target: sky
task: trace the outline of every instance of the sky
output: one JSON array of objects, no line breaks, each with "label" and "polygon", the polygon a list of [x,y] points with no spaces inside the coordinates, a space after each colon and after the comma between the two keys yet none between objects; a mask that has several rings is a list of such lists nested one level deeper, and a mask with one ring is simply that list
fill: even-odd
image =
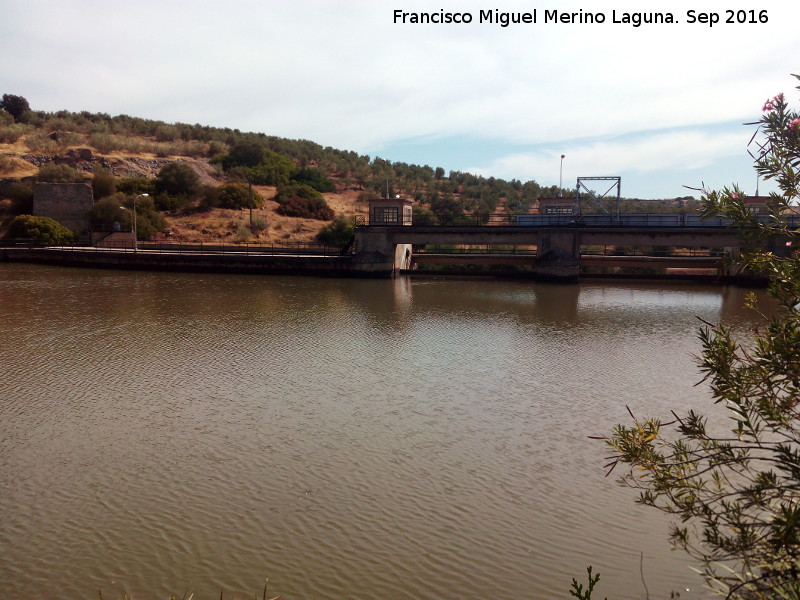
[{"label": "sky", "polygon": [[[484,175],[574,188],[578,177],[620,176],[622,196],[644,198],[700,197],[693,188],[739,184],[747,194],[771,190],[769,182],[758,182],[747,149],[758,119],[765,100],[782,91],[796,110],[799,93],[791,73],[800,73],[800,2],[764,0],[758,3],[682,0],[661,3],[601,0],[583,3],[566,0],[392,0],[157,0],[0,0],[0,92],[24,96],[34,110],[88,111],[232,128],[313,142],[374,157]],[[536,23],[501,24],[480,19],[482,13],[536,13]],[[471,23],[411,23],[413,13],[470,15]],[[615,23],[634,13],[664,16],[660,23]]]}]

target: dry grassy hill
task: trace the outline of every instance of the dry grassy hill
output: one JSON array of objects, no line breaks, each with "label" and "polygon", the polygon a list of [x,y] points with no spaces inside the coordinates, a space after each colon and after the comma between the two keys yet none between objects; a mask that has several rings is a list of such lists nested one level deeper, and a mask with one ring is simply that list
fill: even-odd
[{"label": "dry grassy hill", "polygon": [[[69,143],[62,143],[54,152],[32,151],[25,135],[13,143],[0,143],[0,178],[7,180],[20,179],[36,175],[40,166],[51,163],[66,164],[84,173],[88,179],[99,165],[118,177],[140,177],[155,178],[160,168],[167,163],[177,161],[189,164],[198,175],[204,185],[220,185],[226,182],[221,170],[206,159],[144,152],[138,153],[115,152],[102,153],[88,145],[85,135],[69,133]],[[168,222],[169,239],[196,242],[233,242],[241,225],[249,224],[249,210],[212,209],[198,213],[196,204],[165,215]],[[270,186],[253,186],[265,200],[264,207],[254,210],[254,216],[267,222],[266,229],[254,234],[251,241],[275,243],[280,242],[310,242],[327,222],[283,216],[275,213],[278,203],[273,200],[277,189]],[[337,192],[323,194],[330,207],[338,214],[350,218],[367,212],[367,204],[357,201],[360,191],[346,188],[333,177]],[[0,236],[4,226],[13,216],[10,212],[11,201],[0,197]],[[153,142],[141,137],[142,145]]]}]

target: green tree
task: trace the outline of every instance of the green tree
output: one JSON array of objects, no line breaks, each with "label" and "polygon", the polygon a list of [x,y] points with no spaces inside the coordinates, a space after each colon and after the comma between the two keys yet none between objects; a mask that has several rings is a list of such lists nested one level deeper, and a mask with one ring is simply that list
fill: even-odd
[{"label": "green tree", "polygon": [[130,211],[136,210],[136,222],[137,240],[143,240],[150,239],[158,233],[166,229],[167,225],[166,219],[157,209],[155,205],[155,200],[151,197],[131,196],[125,197],[118,194],[110,198],[118,198],[123,201],[121,205],[128,209],[128,217],[133,214]]},{"label": "green tree", "polygon": [[181,196],[188,198],[197,195],[201,189],[200,179],[197,173],[188,164],[180,162],[173,162],[165,165],[161,168],[156,178],[155,187],[157,193],[163,193],[173,196]]},{"label": "green tree", "polygon": [[25,113],[30,111],[30,107],[28,102],[24,97],[8,94],[4,94],[0,103],[0,108],[6,111],[13,116],[15,121],[19,122]]},{"label": "green tree", "polygon": [[[768,293],[777,301],[778,310],[763,315],[764,323],[749,340],[736,340],[728,327],[708,324],[699,332],[703,350],[698,362],[715,402],[726,409],[734,425],[731,433],[723,436],[707,425],[706,418],[693,411],[666,424],[657,419],[635,420],[631,426],[619,425],[607,441],[614,452],[609,466],[630,465],[622,480],[640,490],[640,502],[676,516],[680,522],[672,526],[671,540],[703,564],[705,579],[730,599],[800,598],[800,370],[800,255],[795,245],[800,235],[786,225],[785,210],[800,200],[800,116],[789,109],[781,93],[765,103],[759,128],[764,137],[754,166],[762,178],[775,180],[780,191],[771,194],[772,221],[765,225],[752,218],[742,192],[737,187],[704,193],[704,213],[724,215],[735,220],[744,235],[743,267],[769,277]],[[762,250],[768,242],[782,253]],[[752,295],[747,304],[758,308]]]},{"label": "green tree", "polygon": [[155,181],[142,177],[128,177],[126,178],[121,178],[116,181],[116,190],[128,195],[143,195],[141,194],[155,195],[156,191]]},{"label": "green tree", "polygon": [[424,207],[415,204],[412,207],[412,221],[414,225],[420,225],[422,226],[429,225],[433,226],[438,224],[438,220],[435,214],[430,210]]},{"label": "green tree", "polygon": [[110,196],[105,197],[95,202],[89,214],[92,225],[105,227],[110,230],[111,226],[116,222],[121,224],[124,230],[131,230],[132,217],[129,209],[121,207],[130,200],[125,194],[116,193]]},{"label": "green tree", "polygon": [[219,207],[237,210],[248,208],[257,208],[263,205],[264,200],[257,192],[249,189],[248,186],[236,183],[220,186],[218,196]]},{"label": "green tree", "polygon": [[95,169],[92,180],[93,195],[96,200],[113,195],[116,191],[116,178],[111,172],[103,168],[99,167]]},{"label": "green tree", "polygon": [[39,243],[50,245],[57,244],[66,244],[71,243],[74,239],[74,233],[53,219],[49,217],[26,215],[19,215],[12,220],[5,235],[5,239],[29,239]]},{"label": "green tree", "polygon": [[291,176],[291,180],[300,183],[308,185],[320,192],[334,192],[336,188],[332,182],[318,169],[311,167],[305,167],[296,170]]},{"label": "green tree", "polygon": [[291,159],[282,154],[267,150],[261,164],[250,169],[253,176],[252,183],[264,185],[270,185],[279,186],[287,184],[290,180],[292,172],[295,170],[295,165]]},{"label": "green tree", "polygon": [[355,227],[353,222],[340,215],[335,217],[331,223],[323,227],[317,235],[317,240],[328,246],[343,247],[349,243],[353,239]]},{"label": "green tree", "polygon": [[255,167],[262,163],[265,157],[265,147],[262,143],[252,140],[244,140],[235,144],[230,150],[224,164],[226,169],[236,166]]}]

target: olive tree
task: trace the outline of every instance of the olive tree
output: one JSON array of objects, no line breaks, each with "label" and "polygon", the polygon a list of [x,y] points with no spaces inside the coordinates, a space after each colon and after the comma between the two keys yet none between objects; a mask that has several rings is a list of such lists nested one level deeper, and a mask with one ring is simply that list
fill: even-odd
[{"label": "olive tree", "polygon": [[237,210],[247,208],[258,208],[262,206],[264,201],[263,197],[255,191],[248,188],[248,186],[236,183],[220,186],[218,195],[219,205],[223,208],[233,209]]},{"label": "olive tree", "polygon": [[30,107],[28,101],[23,97],[10,94],[3,94],[2,98],[0,101],[0,109],[4,110],[11,114],[15,121],[19,122],[24,114],[30,111]]},{"label": "olive tree", "polygon": [[156,192],[163,193],[173,196],[179,196],[190,197],[199,193],[201,189],[201,183],[199,177],[192,167],[185,163],[179,162],[172,162],[163,166],[158,173],[155,183]]},{"label": "olive tree", "polygon": [[[691,411],[666,423],[656,418],[634,420],[633,425],[618,425],[606,440],[613,452],[608,467],[628,466],[622,480],[640,490],[639,502],[678,517],[671,530],[671,541],[703,564],[703,575],[712,588],[729,598],[800,598],[800,374],[800,253],[796,247],[799,232],[787,226],[786,211],[800,199],[800,116],[789,109],[782,93],[764,103],[755,167],[762,178],[775,181],[779,191],[771,194],[770,207],[773,219],[765,225],[750,215],[743,193],[736,187],[703,194],[704,213],[732,217],[745,236],[741,265],[769,278],[768,294],[776,300],[777,310],[763,311],[763,324],[747,339],[737,339],[725,325],[706,324],[700,331],[702,350],[698,363],[715,403],[723,406],[733,425],[730,431],[721,435],[700,412]],[[748,304],[758,311],[754,295],[749,296]],[[763,250],[767,239],[773,240],[772,251]]]}]

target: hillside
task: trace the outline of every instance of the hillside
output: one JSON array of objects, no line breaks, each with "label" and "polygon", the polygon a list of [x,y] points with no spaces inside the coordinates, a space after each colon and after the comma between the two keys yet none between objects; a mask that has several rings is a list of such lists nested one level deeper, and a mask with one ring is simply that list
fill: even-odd
[{"label": "hillside", "polygon": [[[78,139],[73,138],[71,143],[58,148],[55,154],[33,153],[26,143],[26,136],[21,136],[15,143],[0,143],[0,176],[5,180],[19,180],[36,176],[40,167],[50,164],[63,164],[75,168],[90,180],[96,168],[106,169],[116,177],[144,177],[153,180],[164,165],[177,161],[189,164],[205,186],[218,186],[226,182],[226,177],[218,165],[211,165],[209,158],[178,156],[157,157],[154,153],[117,151],[104,154],[88,146],[84,137],[78,134]],[[168,225],[166,232],[172,240],[198,242],[233,241],[241,225],[249,223],[249,210],[235,210],[216,208],[197,212],[196,202],[177,211],[164,212]],[[254,210],[254,215],[266,221],[268,228],[254,233],[251,241],[268,242],[311,242],[326,223],[318,220],[284,216],[275,212],[279,205],[275,200],[276,186],[256,185],[252,188],[265,199],[264,206]],[[337,184],[337,192],[322,193],[328,204],[338,214],[347,218],[366,213],[366,203],[357,201],[360,192]],[[0,236],[4,226],[14,215],[9,198],[0,198]],[[130,136],[130,140],[143,144],[150,142],[142,136]]]},{"label": "hillside", "polygon": [[[160,234],[187,241],[217,241],[310,242],[334,215],[350,219],[366,212],[368,198],[397,195],[415,201],[415,222],[432,222],[500,213],[517,214],[535,211],[540,197],[573,195],[574,191],[541,186],[534,181],[505,180],[457,171],[446,173],[443,168],[402,163],[323,146],[307,140],[295,140],[225,128],[156,121],[123,115],[112,116],[102,113],[60,111],[53,113],[31,110],[26,99],[4,93],[0,108],[0,231],[15,215],[30,209],[34,180],[47,180],[41,172],[57,164],[74,170],[57,176],[90,181],[99,173],[117,182],[116,189],[132,194],[151,193],[165,220],[159,219]],[[249,230],[250,210],[226,208],[217,199],[227,186],[247,182],[260,195],[254,215],[257,226]],[[190,166],[199,184],[188,192],[157,192],[161,170],[175,162]],[[681,198],[648,205],[647,212],[674,211],[683,206]],[[95,188],[95,200],[102,199],[99,186]],[[638,210],[640,201],[628,200]],[[127,201],[121,197],[115,208]]]},{"label": "hillside", "polygon": [[[528,212],[541,195],[555,195],[560,190],[540,187],[536,182],[510,181],[428,166],[402,163],[323,146],[308,140],[295,140],[234,129],[156,121],[123,115],[67,111],[49,112],[32,110],[25,98],[4,93],[0,108],[0,178],[17,181],[38,177],[38,169],[52,163],[69,165],[89,177],[99,166],[118,178],[145,177],[152,180],[166,163],[179,161],[190,165],[205,186],[219,186],[246,177],[267,201],[259,211],[270,227],[258,234],[259,239],[309,241],[324,223],[310,219],[277,215],[276,193],[287,184],[309,184],[323,194],[325,201],[336,214],[347,218],[366,211],[366,198],[397,194],[414,201],[419,215],[430,220],[491,213],[503,208],[511,212]],[[166,211],[168,226],[174,236],[192,240],[229,238],[244,220],[244,211],[228,212],[205,205],[199,196],[179,209]],[[6,209],[3,220],[8,220],[10,203],[7,196],[0,206]]]}]

